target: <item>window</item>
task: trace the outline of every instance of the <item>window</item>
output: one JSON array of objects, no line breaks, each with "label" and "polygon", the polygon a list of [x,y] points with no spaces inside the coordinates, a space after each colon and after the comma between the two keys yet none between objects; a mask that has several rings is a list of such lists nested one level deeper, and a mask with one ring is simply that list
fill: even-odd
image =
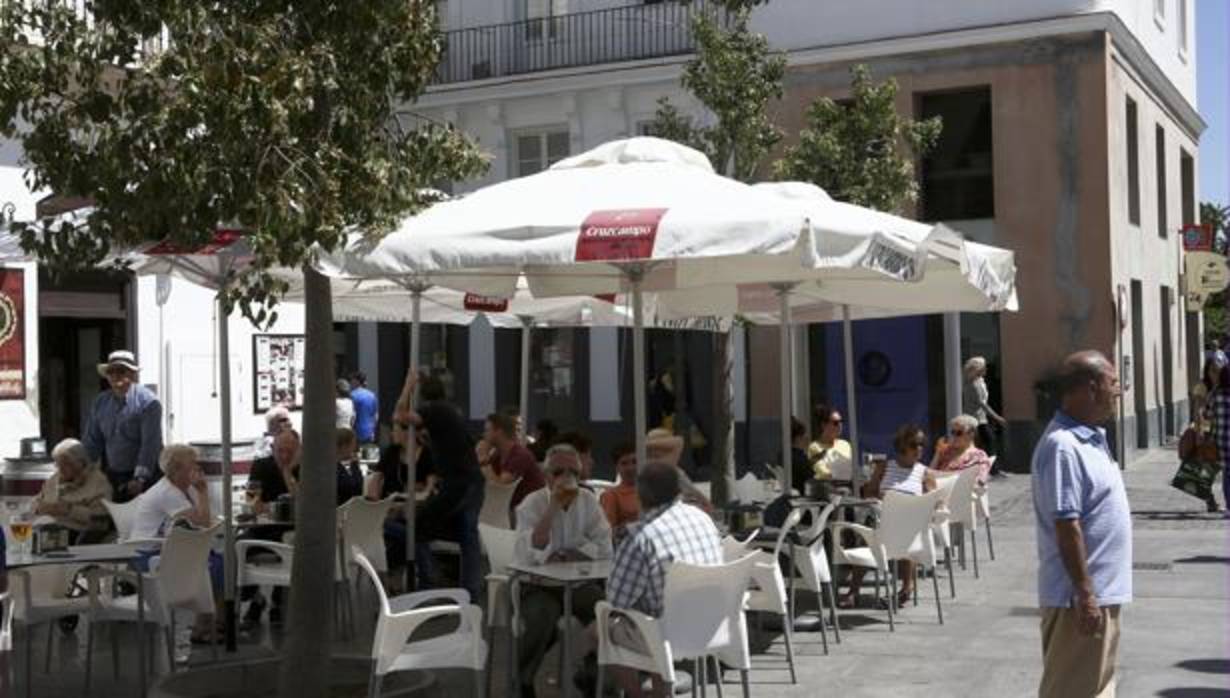
[{"label": "window", "polygon": [[561,16],[568,13],[568,0],[526,0],[525,10],[526,24],[526,40],[539,41],[545,38],[553,39],[560,33],[562,21]]},{"label": "window", "polygon": [[1165,134],[1162,125],[1156,125],[1156,161],[1157,195],[1158,233],[1161,238],[1167,238],[1167,196],[1166,163]]},{"label": "window", "polygon": [[921,164],[922,216],[927,221],[954,220],[992,217],[994,213],[994,191],[992,145],[991,92],[989,86],[974,89],[921,95],[920,100],[921,118],[941,117],[943,127],[936,147],[924,157]]},{"label": "window", "polygon": [[1190,0],[1178,0],[1177,26],[1179,49],[1180,56],[1186,58],[1189,40],[1188,31],[1188,4]]},{"label": "window", "polygon": [[570,153],[570,133],[566,130],[552,130],[538,132],[517,134],[515,138],[515,176],[521,177],[534,174],[546,169],[555,163],[567,157]]},{"label": "window", "polygon": [[1129,222],[1134,225],[1140,225],[1139,145],[1138,140],[1137,115],[1137,103],[1129,97],[1126,101],[1127,172],[1128,178],[1128,210]]},{"label": "window", "polygon": [[1196,223],[1196,207],[1194,181],[1195,174],[1194,161],[1191,155],[1181,148],[1180,153],[1181,202],[1182,225],[1192,225]]},{"label": "window", "polygon": [[643,120],[636,123],[635,131],[637,136],[657,136],[656,121],[654,120]]}]

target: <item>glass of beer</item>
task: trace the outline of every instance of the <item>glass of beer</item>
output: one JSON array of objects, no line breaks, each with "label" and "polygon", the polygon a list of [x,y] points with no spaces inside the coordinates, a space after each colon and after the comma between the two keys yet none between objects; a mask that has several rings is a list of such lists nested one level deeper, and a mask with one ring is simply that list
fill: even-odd
[{"label": "glass of beer", "polygon": [[32,515],[28,512],[24,512],[19,514],[11,520],[9,525],[11,533],[18,546],[17,554],[21,556],[28,556],[30,552],[30,540],[32,536]]}]

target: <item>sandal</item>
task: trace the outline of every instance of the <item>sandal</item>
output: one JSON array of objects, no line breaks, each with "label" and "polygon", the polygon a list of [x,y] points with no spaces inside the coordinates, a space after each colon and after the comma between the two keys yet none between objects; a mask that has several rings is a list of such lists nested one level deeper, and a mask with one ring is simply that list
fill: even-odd
[{"label": "sandal", "polygon": [[913,597],[913,591],[902,589],[897,596],[897,607],[902,608],[911,602]]},{"label": "sandal", "polygon": [[857,603],[857,600],[854,594],[847,594],[839,597],[837,601],[837,607],[840,609],[854,609]]}]

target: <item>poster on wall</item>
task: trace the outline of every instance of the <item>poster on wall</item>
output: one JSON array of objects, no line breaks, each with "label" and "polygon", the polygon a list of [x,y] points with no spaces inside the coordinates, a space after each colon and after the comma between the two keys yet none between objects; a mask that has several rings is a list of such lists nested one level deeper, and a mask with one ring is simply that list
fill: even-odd
[{"label": "poster on wall", "polygon": [[25,399],[24,288],[24,271],[17,269],[0,269],[0,400]]},{"label": "poster on wall", "polygon": [[303,408],[305,345],[304,335],[255,335],[253,339],[254,389],[254,409],[256,414],[261,414],[275,405],[281,405],[293,410],[298,410]]}]

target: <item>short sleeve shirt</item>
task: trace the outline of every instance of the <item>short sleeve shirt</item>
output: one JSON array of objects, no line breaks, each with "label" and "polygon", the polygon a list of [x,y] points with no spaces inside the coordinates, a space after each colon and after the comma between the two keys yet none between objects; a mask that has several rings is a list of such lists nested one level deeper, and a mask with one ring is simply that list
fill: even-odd
[{"label": "short sleeve shirt", "polygon": [[132,539],[164,537],[168,521],[175,516],[193,508],[197,494],[190,489],[187,494],[164,477],[148,490],[138,497],[134,524],[130,535]]},{"label": "short sleeve shirt", "polygon": [[442,483],[441,493],[447,498],[461,497],[472,483],[482,478],[475,451],[475,442],[469,431],[465,421],[458,409],[448,403],[436,401],[422,406],[418,411],[429,437],[435,471]]},{"label": "short sleeve shirt", "polygon": [[1111,456],[1105,430],[1083,424],[1059,411],[1048,426],[1035,450],[1032,463],[1032,480],[1039,562],[1038,575],[1039,605],[1045,608],[1069,608],[1076,591],[1063,563],[1056,539],[1055,522],[1059,520],[1079,520],[1087,553],[1087,565],[1099,606],[1120,605],[1132,601],[1132,530],[1129,504],[1118,465]]}]

